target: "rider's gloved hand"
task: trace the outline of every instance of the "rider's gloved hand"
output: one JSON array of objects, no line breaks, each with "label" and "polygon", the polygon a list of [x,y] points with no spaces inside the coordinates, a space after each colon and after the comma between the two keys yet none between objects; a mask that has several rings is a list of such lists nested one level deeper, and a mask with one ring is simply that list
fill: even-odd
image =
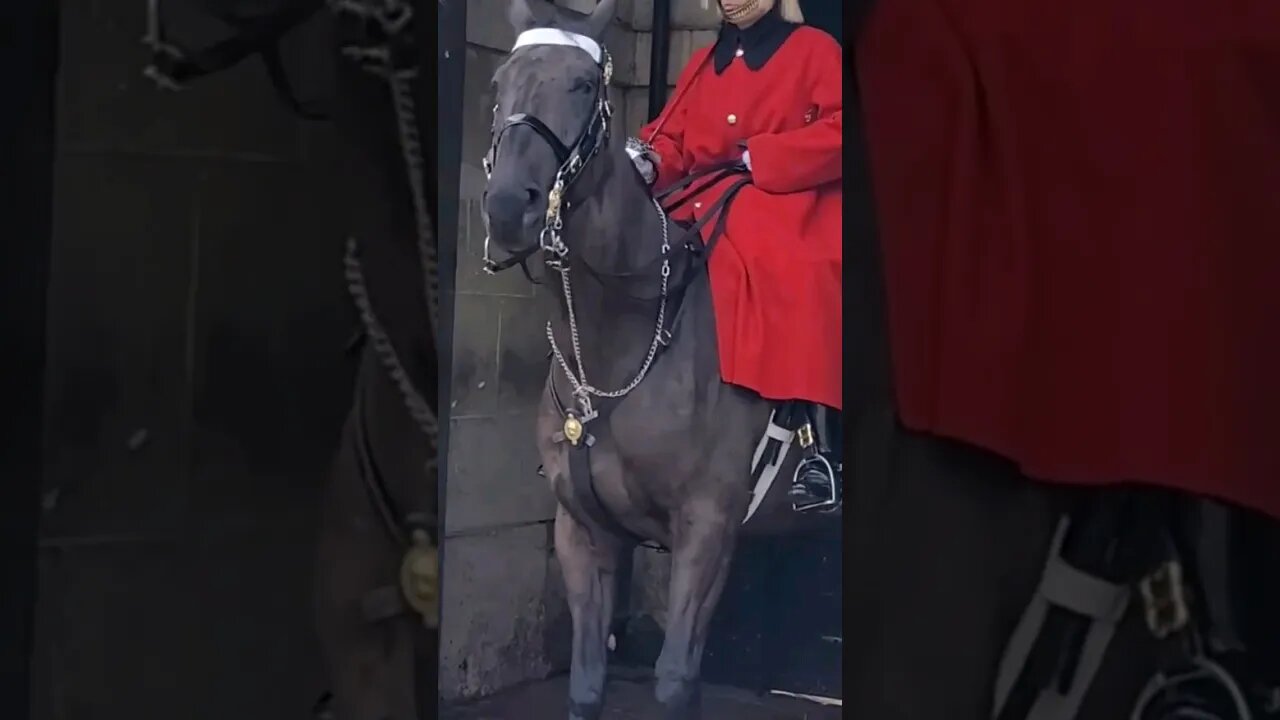
[{"label": "rider's gloved hand", "polygon": [[743,164],[749,172],[752,168],[751,161],[749,151],[744,150],[742,158]]},{"label": "rider's gloved hand", "polygon": [[650,147],[634,138],[628,138],[626,145],[626,151],[636,168],[647,184],[653,185],[657,176],[657,158]]}]

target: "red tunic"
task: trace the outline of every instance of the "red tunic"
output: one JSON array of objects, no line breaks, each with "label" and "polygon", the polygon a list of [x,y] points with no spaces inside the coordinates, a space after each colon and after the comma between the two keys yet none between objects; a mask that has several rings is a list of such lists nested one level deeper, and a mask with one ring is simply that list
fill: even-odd
[{"label": "red tunic", "polygon": [[859,39],[857,59],[886,272],[895,382],[902,419],[909,427],[966,440],[1013,458],[1033,477],[1096,485],[1130,479],[1214,496],[1280,516],[1280,65],[1280,2],[1273,0],[1122,2],[1110,0],[880,0]]},{"label": "red tunic", "polygon": [[[722,379],[774,399],[801,399],[840,408],[842,391],[841,227],[842,223],[842,50],[835,40],[817,29],[802,27],[795,30],[761,69],[752,72],[738,57],[718,76],[707,58],[709,47],[696,51],[678,81],[671,105],[660,120],[641,130],[638,137],[651,141],[661,160],[656,190],[698,169],[741,155],[740,141],[747,141],[754,183],[740,192],[730,208],[725,234],[712,255],[709,268],[717,326]],[[673,214],[684,222],[698,218],[719,198],[730,179],[701,192]]]}]

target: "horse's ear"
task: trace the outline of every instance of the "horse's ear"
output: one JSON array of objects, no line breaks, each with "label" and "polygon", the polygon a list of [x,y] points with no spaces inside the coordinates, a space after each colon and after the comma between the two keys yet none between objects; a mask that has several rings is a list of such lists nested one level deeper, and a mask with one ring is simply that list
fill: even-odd
[{"label": "horse's ear", "polygon": [[600,41],[610,24],[616,17],[617,0],[601,0],[587,19],[587,35],[595,40]]},{"label": "horse's ear", "polygon": [[508,18],[514,30],[518,33],[537,26],[546,24],[554,12],[554,8],[545,0],[511,0],[508,10]]}]

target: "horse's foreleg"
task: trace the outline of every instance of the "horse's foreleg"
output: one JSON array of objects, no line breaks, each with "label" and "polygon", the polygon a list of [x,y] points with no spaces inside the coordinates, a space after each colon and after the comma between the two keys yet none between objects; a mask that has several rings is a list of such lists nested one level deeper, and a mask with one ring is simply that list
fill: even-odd
[{"label": "horse's foreleg", "polygon": [[662,650],[655,667],[656,683],[655,694],[664,707],[666,720],[694,720],[700,716],[700,667],[710,620],[726,581],[738,527],[724,518],[702,517],[684,517],[673,534],[672,565],[669,589],[667,626]]},{"label": "horse's foreleg", "polygon": [[607,641],[613,610],[618,560],[620,547],[617,543],[606,541],[601,545],[596,542],[604,533],[593,534],[559,506],[555,521],[555,551],[564,576],[573,630],[569,696],[569,720],[597,720],[602,712],[607,670]]}]

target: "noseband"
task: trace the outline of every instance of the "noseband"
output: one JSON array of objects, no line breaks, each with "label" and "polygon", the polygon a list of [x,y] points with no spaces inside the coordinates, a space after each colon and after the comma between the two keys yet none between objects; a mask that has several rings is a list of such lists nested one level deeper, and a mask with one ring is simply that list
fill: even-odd
[{"label": "noseband", "polygon": [[588,162],[608,143],[612,110],[607,93],[612,73],[611,57],[603,47],[586,36],[556,29],[538,28],[520,33],[512,52],[522,47],[537,45],[559,45],[579,48],[591,55],[600,69],[601,81],[597,87],[593,112],[572,144],[567,146],[539,117],[525,113],[510,115],[493,134],[489,150],[482,163],[488,180],[491,174],[500,143],[507,132],[519,125],[531,129],[550,147],[560,164],[547,195],[547,209],[538,244],[501,262],[492,261],[489,251],[489,238],[486,234],[484,246],[484,271],[492,275],[517,265],[524,267],[528,258],[540,250],[548,252],[547,264],[557,266],[569,251],[560,236],[563,225],[562,211],[569,206],[564,199],[566,191],[581,175]]}]

